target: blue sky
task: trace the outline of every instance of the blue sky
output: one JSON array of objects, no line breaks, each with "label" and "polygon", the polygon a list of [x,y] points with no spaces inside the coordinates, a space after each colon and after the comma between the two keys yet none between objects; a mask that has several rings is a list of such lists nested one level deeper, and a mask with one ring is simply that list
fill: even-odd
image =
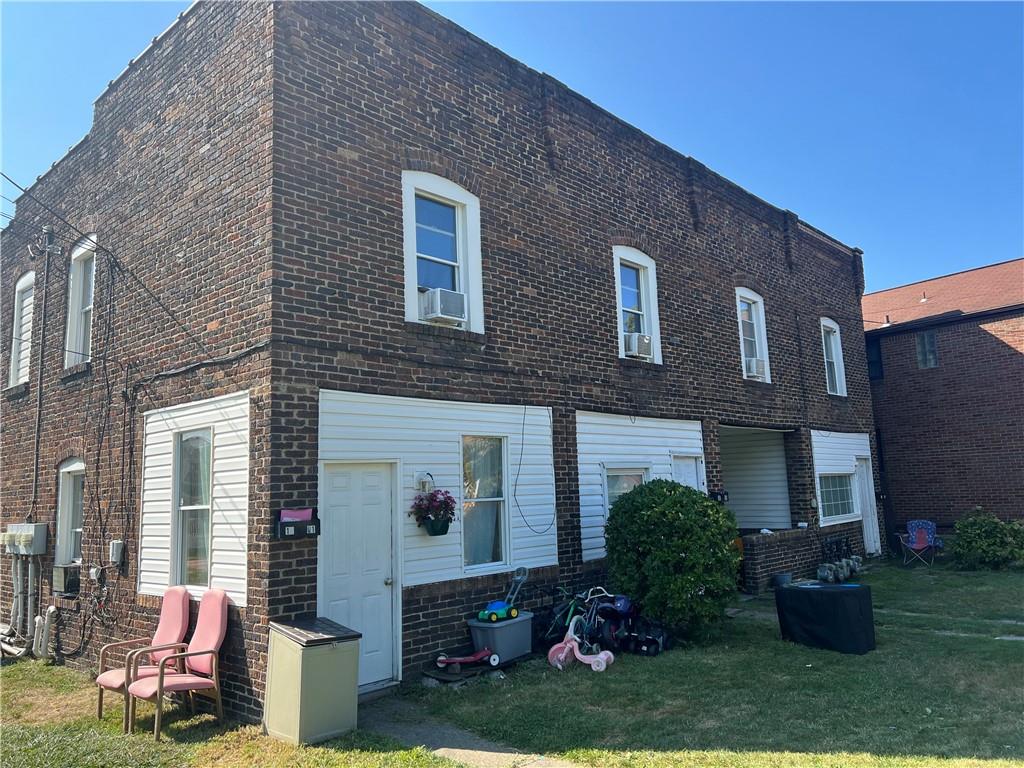
[{"label": "blue sky", "polygon": [[[864,251],[869,291],[1024,255],[1024,5],[1017,3],[436,3],[429,6],[534,68],[545,71],[660,140],[697,159],[775,205],[791,209],[812,224]],[[186,7],[187,3],[2,3],[1,162],[4,172],[25,185],[89,131],[93,101],[112,78]],[[5,184],[3,195],[17,196]]]}]

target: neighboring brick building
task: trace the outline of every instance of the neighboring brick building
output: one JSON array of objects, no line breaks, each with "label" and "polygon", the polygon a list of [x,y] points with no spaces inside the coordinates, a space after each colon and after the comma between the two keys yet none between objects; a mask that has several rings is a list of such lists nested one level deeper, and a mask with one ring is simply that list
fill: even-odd
[{"label": "neighboring brick building", "polygon": [[[601,577],[606,506],[629,487],[652,477],[672,477],[713,494],[725,491],[745,533],[745,586],[760,590],[775,571],[813,572],[824,536],[846,536],[859,551],[879,549],[873,487],[873,422],[861,329],[862,255],[727,181],[418,5],[340,3],[200,4],[194,6],[99,96],[92,132],[28,190],[3,236],[1,370],[12,373],[3,397],[1,520],[47,522],[54,540],[42,562],[42,603],[60,607],[59,652],[87,666],[102,641],[151,629],[159,594],[172,581],[225,588],[233,601],[225,663],[227,704],[245,717],[260,715],[268,620],[327,614],[364,632],[363,682],[387,683],[467,639],[463,619],[482,602],[502,594],[513,566],[529,565],[534,587]],[[104,564],[109,539],[127,541],[125,565],[107,570],[109,609],[97,610],[88,581],[77,598],[50,594],[54,558]],[[417,490],[449,488],[462,502],[449,535],[429,538],[405,514]],[[277,540],[273,521],[281,508],[320,508],[320,539]],[[30,250],[45,224],[56,227],[59,251]],[[4,556],[0,595],[10,601],[11,557]],[[99,247],[84,247],[76,230],[92,234]]]},{"label": "neighboring brick building", "polygon": [[888,528],[904,530],[907,520],[928,519],[947,529],[977,505],[1006,518],[1024,518],[1024,259],[1018,259],[864,295],[863,302],[867,350],[880,456],[880,470]]}]

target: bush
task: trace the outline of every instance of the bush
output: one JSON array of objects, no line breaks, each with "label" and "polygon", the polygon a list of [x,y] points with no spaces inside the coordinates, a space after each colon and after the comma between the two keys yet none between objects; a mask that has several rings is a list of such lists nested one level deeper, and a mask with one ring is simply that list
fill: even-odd
[{"label": "bush", "polygon": [[734,544],[738,531],[734,517],[728,509],[696,490],[668,480],[655,480],[639,486],[618,499],[611,508],[605,532],[609,581],[616,592],[630,596],[645,616],[664,623],[678,633],[692,637],[706,634],[722,617],[727,603],[736,590],[740,556]]},{"label": "bush", "polygon": [[976,569],[980,568],[999,569],[1024,560],[1024,526],[1019,522],[1004,522],[991,513],[986,513],[979,507],[969,516],[961,519],[954,527],[955,537],[951,548],[953,556],[958,566],[967,569]]}]

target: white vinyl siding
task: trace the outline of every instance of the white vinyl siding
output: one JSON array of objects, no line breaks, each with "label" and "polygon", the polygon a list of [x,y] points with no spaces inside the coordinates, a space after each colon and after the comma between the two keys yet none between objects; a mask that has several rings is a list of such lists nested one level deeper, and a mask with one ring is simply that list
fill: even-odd
[{"label": "white vinyl siding", "polygon": [[604,527],[607,511],[607,472],[618,470],[646,473],[646,479],[674,479],[673,465],[685,467],[685,457],[694,457],[700,461],[699,490],[705,490],[701,422],[637,417],[581,411],[576,412],[581,537],[584,561],[605,557]]},{"label": "white vinyl siding", "polygon": [[783,432],[766,430],[721,428],[719,435],[723,485],[729,496],[728,507],[735,516],[739,527],[746,529],[783,529],[792,527]]},{"label": "white vinyl siding", "polygon": [[[139,592],[158,596],[180,579],[178,563],[181,555],[181,523],[173,490],[176,486],[175,450],[179,434],[200,429],[210,429],[213,440],[211,465],[209,587],[225,589],[234,605],[246,605],[250,434],[249,417],[249,396],[248,391],[146,412],[142,476],[141,518],[139,552]],[[189,585],[189,592],[197,599],[206,590],[202,585]]]},{"label": "white vinyl siding", "polygon": [[34,300],[34,272],[29,272],[19,279],[15,287],[11,352],[8,382],[11,386],[27,382],[29,377]]},{"label": "white vinyl siding", "polygon": [[[549,408],[422,399],[320,390],[319,457],[321,462],[385,462],[397,466],[396,524],[398,528],[403,587],[457,579],[483,572],[501,572],[520,566],[532,568],[557,564],[557,527],[554,522],[555,499],[551,415]],[[465,436],[503,437],[503,533],[507,542],[502,563],[473,566],[464,565],[462,444]],[[435,488],[449,490],[459,502],[457,516],[446,536],[428,537],[408,513],[418,489],[417,478],[430,472]]]},{"label": "white vinyl siding", "polygon": [[[812,448],[815,471],[820,525],[825,526],[862,519],[862,512],[858,494],[854,491],[852,495],[854,512],[849,514],[825,516],[822,482],[822,476],[848,476],[852,486],[857,468],[857,458],[870,458],[870,442],[868,433],[847,433],[812,430]],[[835,480],[825,480],[826,489],[834,488]],[[837,498],[835,493],[829,492],[829,501],[833,501]],[[872,481],[871,495],[873,498],[874,490]],[[832,505],[830,511],[837,509]]]}]

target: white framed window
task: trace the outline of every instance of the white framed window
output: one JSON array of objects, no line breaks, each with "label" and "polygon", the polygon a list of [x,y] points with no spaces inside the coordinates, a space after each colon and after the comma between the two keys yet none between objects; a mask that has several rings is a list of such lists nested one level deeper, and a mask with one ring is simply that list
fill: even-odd
[{"label": "white framed window", "polygon": [[920,331],[916,334],[916,348],[918,368],[923,369],[933,368],[937,367],[938,362],[937,357],[937,347],[936,332],[933,328],[928,330]]},{"label": "white framed window", "polygon": [[177,564],[177,584],[206,588],[210,585],[211,543],[211,503],[212,487],[211,480],[213,435],[210,427],[178,432],[175,436],[175,492],[177,540],[176,554]]},{"label": "white framed window", "polygon": [[758,293],[743,287],[739,287],[735,290],[743,377],[747,379],[766,382],[771,382],[765,315],[764,300]]},{"label": "white framed window", "polygon": [[623,495],[648,481],[650,469],[649,467],[613,467],[605,466],[605,496],[606,502],[605,515],[606,519],[615,502]]},{"label": "white framed window", "polygon": [[819,514],[822,525],[835,524],[860,519],[860,514],[854,494],[854,474],[820,474],[818,479],[820,507]]},{"label": "white framed window", "polygon": [[31,343],[34,300],[34,272],[30,271],[21,277],[15,285],[13,316],[12,321],[12,340],[8,384],[14,386],[28,381],[31,352]]},{"label": "white framed window", "polygon": [[90,235],[77,243],[72,249],[69,276],[67,323],[65,342],[65,367],[71,367],[80,363],[89,362],[91,358],[91,340],[95,266],[95,237]]},{"label": "white framed window", "polygon": [[61,464],[58,471],[58,511],[56,521],[56,540],[55,563],[60,565],[82,562],[82,537],[85,496],[85,464],[81,459],[71,458]]},{"label": "white framed window", "polygon": [[651,351],[649,356],[643,356],[655,363],[662,364],[656,266],[655,261],[639,250],[628,246],[613,246],[613,263],[616,291],[618,350],[620,358],[638,355],[628,354],[626,334],[639,334],[651,337]]},{"label": "white framed window", "polygon": [[416,171],[402,171],[402,182],[406,321],[424,322],[424,295],[432,289],[443,289],[461,294],[464,298],[465,321],[457,324],[468,330],[480,333],[484,331],[479,198],[455,183],[434,174]]},{"label": "white framed window", "polygon": [[506,512],[505,457],[506,438],[482,435],[462,435],[462,482],[463,488],[462,511],[463,561],[465,571],[488,570],[507,563],[508,522]]},{"label": "white framed window", "polygon": [[826,317],[820,319],[827,392],[834,395],[846,396],[847,394],[840,328],[834,321]]}]

